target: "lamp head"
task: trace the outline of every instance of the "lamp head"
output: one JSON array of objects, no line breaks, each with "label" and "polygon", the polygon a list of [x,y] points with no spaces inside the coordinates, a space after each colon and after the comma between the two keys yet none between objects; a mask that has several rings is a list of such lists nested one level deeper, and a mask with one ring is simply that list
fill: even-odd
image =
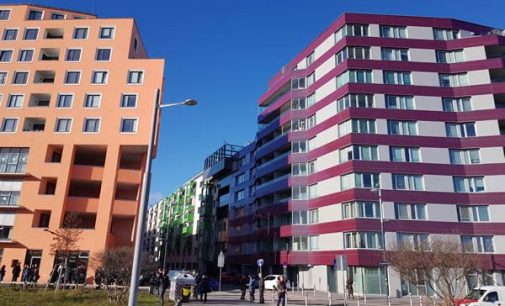
[{"label": "lamp head", "polygon": [[184,101],[184,105],[190,106],[194,106],[197,105],[197,101],[194,99],[188,99]]}]

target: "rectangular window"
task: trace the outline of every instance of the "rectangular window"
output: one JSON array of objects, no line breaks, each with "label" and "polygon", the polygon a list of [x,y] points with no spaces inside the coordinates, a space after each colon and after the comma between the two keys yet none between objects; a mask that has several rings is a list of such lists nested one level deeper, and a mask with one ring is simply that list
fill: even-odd
[{"label": "rectangular window", "polygon": [[14,72],[14,76],[12,82],[12,84],[23,85],[27,84],[28,78],[28,72]]},{"label": "rectangular window", "polygon": [[53,20],[62,20],[66,17],[62,14],[56,13],[52,13],[51,18]]},{"label": "rectangular window", "polygon": [[373,108],[373,95],[371,94],[348,94],[337,101],[337,111],[340,112],[348,108]]},{"label": "rectangular window", "polygon": [[306,109],[306,102],[305,98],[293,98],[291,101],[291,109],[294,110],[301,110]]},{"label": "rectangular window", "polygon": [[0,62],[11,62],[12,58],[13,51],[11,50],[0,50]]},{"label": "rectangular window", "polygon": [[453,40],[458,38],[459,36],[459,32],[458,30],[446,29],[439,29],[435,28],[433,29],[434,39],[437,40]]},{"label": "rectangular window", "polygon": [[122,118],[121,121],[121,132],[124,133],[136,133],[137,131],[137,119],[129,118]]},{"label": "rectangular window", "polygon": [[80,61],[81,55],[81,49],[68,49],[67,52],[66,57],[66,61]]},{"label": "rectangular window", "polygon": [[141,84],[143,81],[143,71],[129,71],[128,74],[128,84]]},{"label": "rectangular window", "polygon": [[5,240],[9,241],[11,240],[12,230],[12,226],[1,226],[0,229],[0,240],[7,241]]},{"label": "rectangular window", "polygon": [[346,162],[350,160],[378,160],[377,146],[358,145],[355,145],[340,149],[339,153],[340,157],[340,163]]},{"label": "rectangular window", "polygon": [[306,100],[307,104],[307,108],[308,108],[315,104],[316,102],[316,97],[314,92],[313,94],[312,94],[308,96],[307,96]]},{"label": "rectangular window", "polygon": [[476,236],[470,235],[462,235],[461,238],[462,247],[464,252],[479,253],[493,253],[494,251],[493,240],[493,236],[487,235]]},{"label": "rectangular window", "polygon": [[457,87],[464,86],[468,85],[467,73],[449,74],[441,74],[443,73],[439,74],[439,78],[440,86],[443,87]]},{"label": "rectangular window", "polygon": [[88,28],[76,28],[74,29],[73,38],[76,39],[87,39],[88,32]]},{"label": "rectangular window", "polygon": [[307,167],[307,163],[293,163],[292,166],[292,175],[295,176],[306,176],[308,173]]},{"label": "rectangular window", "polygon": [[318,236],[296,236],[292,237],[292,250],[295,251],[305,251],[314,250],[318,249]]},{"label": "rectangular window", "polygon": [[341,176],[341,190],[344,190],[354,188],[377,188],[380,186],[379,181],[379,173],[349,173]]},{"label": "rectangular window", "polygon": [[443,108],[444,111],[449,112],[457,112],[470,111],[472,110],[471,103],[471,98],[469,97],[465,97],[463,98],[442,98]]},{"label": "rectangular window", "polygon": [[358,133],[375,134],[376,129],[375,128],[375,120],[371,119],[351,119],[339,124],[339,137],[341,137],[350,133]]},{"label": "rectangular window", "polygon": [[410,220],[426,220],[426,205],[423,203],[394,203],[395,215],[395,219]]},{"label": "rectangular window", "polygon": [[84,121],[83,128],[83,132],[88,133],[98,133],[99,131],[100,123],[100,119],[90,118],[85,118]]},{"label": "rectangular window", "polygon": [[381,233],[375,232],[345,232],[344,235],[344,245],[345,249],[382,249],[382,237]]},{"label": "rectangular window", "polygon": [[0,20],[8,20],[10,17],[10,10],[0,10]]},{"label": "rectangular window", "polygon": [[335,43],[341,40],[343,37],[348,36],[361,36],[363,37],[368,36],[368,25],[354,24],[346,24],[337,31],[334,35]]},{"label": "rectangular window", "polygon": [[7,72],[0,72],[0,85],[5,85],[7,81]]},{"label": "rectangular window", "polygon": [[[24,173],[28,155],[29,149],[27,148],[0,148],[0,173]],[[16,195],[19,196],[19,194]],[[17,204],[17,198],[16,201]]]},{"label": "rectangular window", "polygon": [[235,184],[240,184],[244,182],[245,182],[245,173],[242,173],[240,174],[235,177]]},{"label": "rectangular window", "polygon": [[245,199],[245,190],[244,189],[237,191],[235,194],[235,201],[240,201]]},{"label": "rectangular window", "polygon": [[85,100],[84,107],[87,108],[98,108],[100,107],[100,103],[101,97],[99,94],[86,94],[85,96]]},{"label": "rectangular window", "polygon": [[11,95],[10,94],[9,99],[7,106],[9,108],[21,108],[23,103],[24,95]]},{"label": "rectangular window", "polygon": [[41,20],[42,18],[43,13],[40,11],[32,10],[29,12],[28,19],[29,20]]},{"label": "rectangular window", "polygon": [[430,249],[429,242],[429,238],[428,234],[420,233],[397,233],[397,238],[398,244],[400,247],[409,248],[413,250],[428,250]]},{"label": "rectangular window", "polygon": [[386,71],[385,71],[383,72],[384,80],[384,84],[405,85],[412,85],[411,78],[411,73],[409,72]]},{"label": "rectangular window", "polygon": [[25,29],[24,38],[24,40],[36,40],[38,35],[38,29]]},{"label": "rectangular window", "polygon": [[295,90],[298,89],[302,89],[306,88],[305,81],[306,83],[306,79],[304,78],[296,78],[291,80],[291,89]]},{"label": "rectangular window", "polygon": [[336,80],[337,84],[337,88],[339,88],[348,83],[372,83],[372,74],[371,70],[349,70],[339,75]]},{"label": "rectangular window", "polygon": [[111,57],[111,49],[97,49],[95,59],[97,61],[110,61]]},{"label": "rectangular window", "polygon": [[12,41],[16,40],[18,31],[17,29],[5,29],[4,31],[3,40],[6,41]]},{"label": "rectangular window", "polygon": [[381,37],[386,38],[407,38],[406,31],[406,27],[395,26],[381,25],[380,27],[380,31]]},{"label": "rectangular window", "polygon": [[306,120],[304,119],[296,119],[292,121],[291,122],[291,131],[294,132],[301,131],[305,131],[306,129]]},{"label": "rectangular window", "polygon": [[19,52],[18,61],[21,62],[30,62],[33,60],[33,56],[34,52],[33,50],[20,50]]},{"label": "rectangular window", "polygon": [[55,131],[56,132],[62,133],[66,133],[70,132],[71,129],[72,119],[64,118],[65,119],[59,118],[56,120]]},{"label": "rectangular window", "polygon": [[423,185],[423,177],[422,175],[400,174],[392,174],[393,188],[393,189],[397,190],[401,190],[420,191],[424,190]]},{"label": "rectangular window", "polygon": [[137,96],[132,94],[123,94],[122,97],[121,103],[121,107],[126,108],[135,108],[137,103]]},{"label": "rectangular window", "polygon": [[348,59],[370,59],[370,48],[368,47],[347,47],[338,52],[336,56],[336,61],[337,65],[341,64],[344,61]]},{"label": "rectangular window", "polygon": [[105,84],[107,83],[108,73],[107,71],[93,71],[92,78],[92,84]]},{"label": "rectangular window", "polygon": [[476,135],[475,122],[468,122],[466,123],[446,123],[446,132],[448,137],[459,137],[457,138],[475,137]]},{"label": "rectangular window", "polygon": [[317,184],[312,184],[311,186],[310,184],[308,191],[309,189],[309,199],[313,199],[318,197],[317,188]]},{"label": "rectangular window", "polygon": [[484,192],[485,190],[484,181],[484,177],[453,177],[453,181],[454,187],[455,192],[465,193],[469,193]]},{"label": "rectangular window", "polygon": [[307,130],[312,128],[317,125],[316,114],[313,115],[306,119]]},{"label": "rectangular window", "polygon": [[293,186],[292,189],[292,199],[295,200],[307,200],[308,198],[308,190],[307,186]]},{"label": "rectangular window", "polygon": [[389,61],[409,61],[408,49],[388,48],[382,48],[381,51],[382,60]]},{"label": "rectangular window", "polygon": [[[0,206],[17,206],[19,200],[20,192],[16,191],[0,191]],[[2,167],[1,163],[0,165],[0,169]]]},{"label": "rectangular window", "polygon": [[436,51],[436,56],[438,64],[439,63],[454,63],[463,62],[464,60],[464,55],[463,50],[456,50],[452,51]]},{"label": "rectangular window", "polygon": [[408,135],[413,136],[417,135],[416,121],[406,121],[392,120],[388,120],[388,134],[393,135]]},{"label": "rectangular window", "polygon": [[343,219],[358,218],[380,218],[381,213],[379,203],[374,201],[357,201],[353,202],[342,203],[342,215]]},{"label": "rectangular window", "polygon": [[420,162],[420,157],[419,148],[413,147],[397,147],[394,146],[390,147],[390,153],[391,161],[396,162]]},{"label": "rectangular window", "polygon": [[307,142],[305,141],[293,141],[292,144],[292,150],[291,148],[292,153],[306,153],[307,151]]},{"label": "rectangular window", "polygon": [[2,132],[11,133],[16,132],[17,127],[18,119],[10,118],[4,118],[2,122],[1,131]]},{"label": "rectangular window", "polygon": [[65,84],[79,84],[80,78],[80,72],[78,71],[67,71],[65,77]]},{"label": "rectangular window", "polygon": [[474,164],[479,164],[480,162],[480,158],[479,149],[449,149],[449,152],[451,164],[461,164],[465,165]]},{"label": "rectangular window", "polygon": [[306,85],[308,87],[312,85],[315,81],[315,73],[311,73],[311,74],[307,76]]},{"label": "rectangular window", "polygon": [[486,222],[490,221],[489,213],[487,205],[458,205],[458,220],[461,222]]},{"label": "rectangular window", "polygon": [[112,39],[114,35],[114,28],[112,27],[101,27],[100,30],[99,38],[102,39]]},{"label": "rectangular window", "polygon": [[59,94],[58,97],[57,107],[60,108],[70,108],[72,105],[73,95],[65,94]]}]

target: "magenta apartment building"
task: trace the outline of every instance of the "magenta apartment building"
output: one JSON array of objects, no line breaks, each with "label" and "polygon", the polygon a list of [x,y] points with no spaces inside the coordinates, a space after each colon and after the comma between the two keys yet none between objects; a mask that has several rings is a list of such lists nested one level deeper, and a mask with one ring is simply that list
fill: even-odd
[{"label": "magenta apartment building", "polygon": [[[489,27],[452,19],[359,14],[343,14],[268,82],[268,90],[258,99],[261,110],[255,150],[242,157],[230,187],[234,198],[229,209],[229,239],[227,245],[228,263],[236,268],[253,269],[257,258],[264,258],[267,271],[281,273],[284,264],[290,277],[307,288],[343,291],[342,272],[335,273],[333,266],[336,256],[348,255],[348,274],[354,278],[355,292],[399,296],[419,293],[427,288],[412,286],[382,264],[382,246],[388,247],[402,241],[410,241],[417,245],[426,244],[436,235],[448,235],[459,240],[466,251],[480,253],[487,263],[487,269],[467,279],[471,287],[475,282],[503,285],[505,273],[505,39],[499,31]],[[381,231],[381,212],[385,229]]]}]

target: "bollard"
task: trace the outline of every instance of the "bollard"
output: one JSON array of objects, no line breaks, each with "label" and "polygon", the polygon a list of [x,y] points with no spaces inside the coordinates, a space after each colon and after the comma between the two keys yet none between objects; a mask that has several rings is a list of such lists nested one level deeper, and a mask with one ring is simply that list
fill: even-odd
[{"label": "bollard", "polygon": [[360,306],[360,296],[358,296],[357,299],[357,306]]},{"label": "bollard", "polygon": [[313,293],[315,297],[316,295],[316,287],[314,284],[314,290]]},{"label": "bollard", "polygon": [[328,306],[331,306],[332,302],[332,293],[328,287]]},{"label": "bollard", "polygon": [[305,302],[305,306],[308,306],[308,295],[306,291],[304,298]]},{"label": "bollard", "polygon": [[419,297],[419,305],[422,306],[423,306],[423,299],[421,294]]},{"label": "bollard", "polygon": [[289,295],[285,294],[285,305],[287,306],[288,304],[288,296]]},{"label": "bollard", "polygon": [[347,303],[347,290],[344,289],[344,306],[345,306],[349,305]]},{"label": "bollard", "polygon": [[409,298],[410,306],[413,306],[413,302],[412,295],[413,294],[409,293]]},{"label": "bollard", "polygon": [[366,304],[367,303],[367,299],[366,290],[364,290],[364,303]]},{"label": "bollard", "polygon": [[388,305],[389,306],[391,306],[391,297],[388,295],[387,299]]}]

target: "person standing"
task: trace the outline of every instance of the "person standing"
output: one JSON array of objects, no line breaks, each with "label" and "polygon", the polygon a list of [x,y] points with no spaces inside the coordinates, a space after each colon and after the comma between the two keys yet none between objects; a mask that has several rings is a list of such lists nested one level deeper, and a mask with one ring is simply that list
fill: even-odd
[{"label": "person standing", "polygon": [[257,276],[259,276],[258,284],[259,294],[259,302],[260,304],[264,304],[264,296],[265,286],[264,279],[261,273]]},{"label": "person standing", "polygon": [[19,262],[18,261],[14,267],[13,266],[12,273],[12,282],[17,282],[19,276],[21,271],[21,267]]},{"label": "person standing", "polygon": [[159,287],[160,295],[160,306],[164,306],[164,296],[166,292],[166,291],[170,286],[170,280],[167,273],[166,274],[166,270],[163,270],[160,279],[160,289]]},{"label": "person standing", "polygon": [[0,270],[0,282],[2,282],[5,276],[6,270],[6,266],[4,265],[3,264]]},{"label": "person standing", "polygon": [[286,294],[287,290],[286,283],[284,277],[285,276],[279,276],[276,283],[276,288],[278,296],[278,299],[277,306],[281,306],[279,305],[285,306]]},{"label": "person standing", "polygon": [[353,280],[352,278],[348,278],[346,284],[346,288],[349,300],[350,298],[354,299],[353,286]]},{"label": "person standing", "polygon": [[254,277],[251,275],[249,275],[249,285],[250,301],[254,303],[255,297],[256,281]]},{"label": "person standing", "polygon": [[241,295],[240,299],[243,300],[245,299],[245,296],[247,288],[248,280],[246,276],[242,274],[240,282]]},{"label": "person standing", "polygon": [[210,290],[209,278],[204,274],[203,275],[198,287],[199,289],[200,297],[200,301],[204,303],[208,302],[207,301],[207,294]]},{"label": "person standing", "polygon": [[195,277],[195,286],[193,294],[193,297],[196,299],[198,299],[199,286],[199,282],[200,284],[202,278],[202,274],[199,272],[198,271]]}]

